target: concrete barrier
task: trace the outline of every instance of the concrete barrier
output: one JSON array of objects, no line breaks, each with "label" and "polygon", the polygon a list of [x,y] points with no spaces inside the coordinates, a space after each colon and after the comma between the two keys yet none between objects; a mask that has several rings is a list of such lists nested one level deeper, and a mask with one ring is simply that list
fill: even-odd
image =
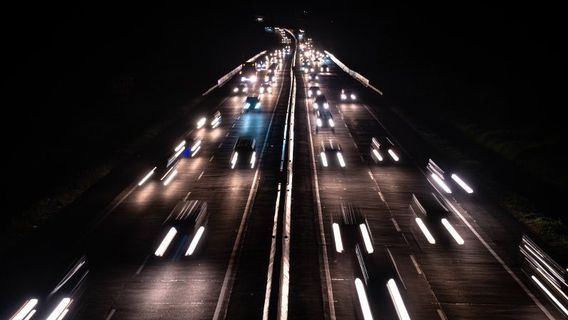
[{"label": "concrete barrier", "polygon": [[334,63],[340,67],[343,71],[347,73],[355,79],[363,84],[364,86],[369,88],[373,90],[383,96],[383,92],[375,87],[371,85],[369,80],[357,72],[349,68],[344,64],[336,57],[328,51],[324,50],[324,51],[331,59]]},{"label": "concrete barrier", "polygon": [[[224,84],[226,82],[232,78],[234,76],[242,69],[242,65],[239,65],[231,71],[222,77],[217,80],[217,84],[213,86],[203,93],[202,96],[205,96],[218,87],[222,87]],[[265,54],[267,50],[264,50],[251,58],[246,62],[252,62],[256,60],[259,57]]]}]

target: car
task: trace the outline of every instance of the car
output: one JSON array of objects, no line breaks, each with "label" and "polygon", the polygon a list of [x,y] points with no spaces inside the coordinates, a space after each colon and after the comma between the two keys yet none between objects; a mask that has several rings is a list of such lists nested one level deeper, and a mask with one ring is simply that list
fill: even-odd
[{"label": "car", "polygon": [[384,162],[386,158],[386,154],[388,154],[390,158],[395,162],[399,162],[400,158],[395,147],[393,142],[389,138],[385,136],[379,136],[371,138],[371,156],[375,163]]},{"label": "car", "polygon": [[328,73],[329,71],[329,66],[327,65],[322,64],[319,68],[319,72],[324,73]]},{"label": "car", "polygon": [[[431,244],[435,244],[436,242],[435,236],[444,243],[448,243],[449,241],[448,233],[443,230],[445,229],[455,238],[454,234],[458,232],[449,224],[450,212],[443,200],[433,193],[413,193],[410,201],[409,208],[415,217],[415,221],[427,240]],[[463,240],[460,236],[462,243],[463,245]]]},{"label": "car", "polygon": [[233,93],[238,94],[243,94],[247,93],[249,89],[247,84],[243,83],[239,84],[233,88]]},{"label": "car", "polygon": [[264,83],[274,83],[276,80],[276,75],[274,74],[266,74],[264,77]]},{"label": "car", "polygon": [[312,105],[314,112],[321,108],[322,109],[329,109],[329,103],[328,103],[326,98],[325,95],[317,95],[314,100]]},{"label": "car", "polygon": [[319,80],[319,76],[315,73],[310,73],[309,76],[309,80]]},{"label": "car", "polygon": [[318,133],[320,129],[324,128],[328,128],[332,130],[333,133],[335,133],[335,125],[332,114],[327,110],[323,109],[321,110],[316,110],[316,133]]},{"label": "car", "polygon": [[339,143],[332,139],[331,139],[321,141],[320,148],[320,160],[323,167],[328,167],[330,163],[331,159],[337,159],[337,163],[339,164],[341,168],[346,168],[346,163],[344,159],[341,147]]},{"label": "car", "polygon": [[348,89],[342,89],[340,95],[340,100],[343,101],[357,101],[357,95],[352,91]]},{"label": "car", "polygon": [[308,90],[308,97],[314,97],[318,96],[322,94],[321,90],[319,86],[310,86]]},{"label": "car", "polygon": [[269,81],[268,83],[265,82],[259,86],[259,94],[263,94],[265,93],[272,94],[272,87]]},{"label": "car", "polygon": [[342,253],[346,250],[354,250],[358,243],[369,254],[373,253],[374,249],[372,238],[367,221],[360,208],[354,205],[350,202],[346,202],[342,201],[340,208],[340,216],[336,217],[332,225],[332,229],[335,242],[336,250],[338,253]]},{"label": "car", "polygon": [[276,59],[274,60],[275,62],[271,64],[268,70],[268,73],[276,73],[277,69],[278,71],[278,65],[279,67],[278,63],[276,63],[277,60]]},{"label": "car", "polygon": [[221,121],[222,117],[220,111],[216,111],[213,115],[211,120],[210,123],[211,128],[214,129],[218,127],[221,123]]},{"label": "car", "polygon": [[[256,163],[256,142],[254,138],[248,137],[239,137],[234,145],[233,152],[230,158],[231,169],[234,169],[239,163],[244,164],[252,169]],[[249,162],[243,162],[242,159],[247,159]]]},{"label": "car", "polygon": [[198,139],[194,139],[189,137],[182,141],[178,146],[176,149],[181,147],[185,148],[183,152],[186,157],[195,157],[201,149],[202,145],[202,140],[197,138]]},{"label": "car", "polygon": [[161,258],[169,254],[174,258],[179,258],[182,254],[185,256],[191,256],[195,254],[201,239],[203,238],[208,221],[208,217],[207,202],[199,200],[185,200],[178,202],[164,223],[165,226],[162,239],[154,252],[154,256]]},{"label": "car", "polygon": [[246,99],[244,104],[243,107],[244,112],[253,111],[259,111],[261,107],[261,103],[259,97],[257,96],[248,96]]}]

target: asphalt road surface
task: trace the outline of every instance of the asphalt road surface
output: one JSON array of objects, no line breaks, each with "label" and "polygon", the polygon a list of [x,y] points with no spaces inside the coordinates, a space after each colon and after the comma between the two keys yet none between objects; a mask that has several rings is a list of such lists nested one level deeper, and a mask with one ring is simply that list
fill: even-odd
[{"label": "asphalt road surface", "polygon": [[[246,96],[259,88],[256,83],[246,95],[232,92],[241,81],[239,74],[204,96],[186,116],[151,143],[140,157],[123,165],[71,207],[1,259],[1,318],[11,318],[29,299],[37,299],[31,319],[47,318],[63,297],[70,297],[61,308],[65,318],[92,319],[365,319],[412,319],[562,319],[563,313],[521,272],[518,246],[523,230],[480,192],[466,193],[455,182],[446,180],[453,193],[446,194],[426,168],[428,158],[443,160],[422,141],[409,125],[391,111],[382,96],[365,87],[333,63],[312,82],[301,68],[303,53],[290,33],[282,31],[282,36],[290,39],[288,55],[280,43],[256,59],[282,58],[271,93],[260,95],[260,111],[243,112]],[[191,239],[179,234],[161,258],[154,253],[168,232],[167,220],[176,204],[185,200],[206,200],[209,219],[194,255],[182,255]],[[202,148],[194,157],[184,157],[178,162],[177,173],[167,184],[153,176],[140,186],[138,183],[148,170],[147,160],[165,148],[171,151],[185,138],[202,140]],[[308,88],[316,81],[328,102],[334,124],[333,128],[319,128]],[[234,145],[239,137],[255,138],[256,165],[231,167]],[[442,216],[423,214],[410,206],[413,195],[435,195],[449,211]],[[389,138],[394,156],[381,149],[382,163],[372,158],[372,137]],[[219,128],[196,128],[196,120],[217,110],[223,116]],[[326,152],[326,166],[319,146],[330,142],[341,147],[342,160],[335,151]],[[79,256],[84,258],[86,273],[67,272]],[[356,101],[341,101],[341,89],[353,90]],[[416,218],[420,218],[436,243],[431,243]],[[448,231],[447,224],[461,237],[461,243]],[[364,298],[368,301],[369,314],[361,304]],[[396,290],[405,309],[395,303],[397,295]],[[345,217],[355,217],[350,224]],[[338,235],[343,249],[338,249]]]}]

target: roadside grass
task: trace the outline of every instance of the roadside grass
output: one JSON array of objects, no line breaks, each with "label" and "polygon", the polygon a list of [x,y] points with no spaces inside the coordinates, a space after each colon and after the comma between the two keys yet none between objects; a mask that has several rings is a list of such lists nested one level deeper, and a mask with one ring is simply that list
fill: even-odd
[{"label": "roadside grass", "polygon": [[556,255],[565,255],[568,250],[568,226],[559,219],[552,218],[545,216],[541,213],[527,200],[512,193],[509,193],[500,198],[499,204],[525,225],[530,230],[548,244],[552,250],[554,250]]}]

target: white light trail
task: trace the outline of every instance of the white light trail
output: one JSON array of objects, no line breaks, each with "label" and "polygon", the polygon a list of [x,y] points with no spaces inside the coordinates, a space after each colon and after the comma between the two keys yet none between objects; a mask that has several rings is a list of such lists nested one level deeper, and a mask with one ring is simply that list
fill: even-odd
[{"label": "white light trail", "polygon": [[447,193],[449,194],[452,193],[451,189],[447,186],[441,178],[436,174],[432,173],[431,176],[436,183]]},{"label": "white light trail", "polygon": [[328,163],[327,158],[324,152],[321,152],[320,155],[322,162],[322,163],[324,167],[328,167]]},{"label": "white light trail", "polygon": [[364,286],[362,282],[359,278],[355,278],[355,283],[356,289],[364,319],[367,320],[372,320],[373,318],[370,308],[370,307],[365,290]]},{"label": "white light trail", "polygon": [[173,179],[177,174],[178,173],[177,169],[174,169],[171,173],[165,180],[163,184],[165,186],[167,186]]},{"label": "white light trail", "polygon": [[369,254],[371,254],[375,251],[374,250],[370,237],[369,233],[365,224],[361,223],[359,226],[364,242],[366,250]]},{"label": "white light trail", "polygon": [[184,140],[178,144],[174,150],[176,152],[177,152],[183,147],[186,145],[186,141]]},{"label": "white light trail", "polygon": [[455,240],[459,245],[463,245],[464,244],[464,240],[449,222],[447,219],[444,218],[440,220],[444,226]]},{"label": "white light trail", "polygon": [[231,160],[231,169],[234,169],[235,166],[238,158],[238,152],[235,152],[233,155],[232,159]]},{"label": "white light trail", "polygon": [[406,308],[403,300],[399,290],[394,279],[390,279],[387,283],[387,287],[392,300],[395,306],[398,316],[400,320],[410,320],[410,317]]},{"label": "white light trail", "polygon": [[155,172],[156,168],[155,166],[150,172],[148,172],[138,184],[138,186],[142,186]]},{"label": "white light trail", "polygon": [[34,308],[37,304],[38,303],[38,299],[32,298],[34,299],[30,299],[24,303],[20,309],[9,319],[12,320],[19,320],[30,319],[32,315],[36,313]]},{"label": "white light trail", "polygon": [[193,254],[196,248],[199,241],[203,234],[205,229],[204,226],[200,226],[194,237],[191,242],[189,246],[187,252],[186,250],[185,256],[189,256]]},{"label": "white light trail", "polygon": [[372,151],[375,156],[378,160],[378,161],[382,162],[384,160],[382,156],[377,149],[373,149]]},{"label": "white light trail", "polygon": [[155,252],[155,256],[157,256],[162,257],[165,252],[173,239],[177,233],[177,231],[175,227],[171,227],[170,229],[164,238]]},{"label": "white light trail", "polygon": [[64,297],[51,313],[48,317],[47,320],[58,320],[63,318],[68,311],[66,311],[68,307],[71,303],[71,299],[67,297]]},{"label": "white light trail", "polygon": [[461,179],[458,175],[454,174],[452,174],[451,177],[453,180],[469,194],[473,193],[474,192],[472,188]]},{"label": "white light trail", "polygon": [[568,309],[551,293],[537,278],[533,275],[532,274],[531,278],[541,289],[556,305],[564,314],[564,315],[568,316]]},{"label": "white light trail", "polygon": [[424,223],[421,218],[416,218],[415,220],[421,230],[427,239],[430,244],[435,244],[436,242]]},{"label": "white light trail", "polygon": [[342,253],[344,249],[341,236],[340,229],[339,225],[337,223],[333,223],[332,226],[335,243],[336,250],[338,253]]},{"label": "white light trail", "polygon": [[197,129],[198,129],[202,128],[205,124],[206,123],[206,119],[207,118],[203,117],[197,122]]},{"label": "white light trail", "polygon": [[251,164],[251,168],[255,168],[254,167],[256,160],[256,152],[253,152],[251,157],[250,164]]},{"label": "white light trail", "polygon": [[342,168],[346,166],[346,164],[342,155],[341,152],[337,152],[337,157],[341,167],[342,167]]},{"label": "white light trail", "polygon": [[392,159],[397,162],[400,160],[398,156],[395,152],[394,150],[390,149],[388,149],[388,152]]}]

